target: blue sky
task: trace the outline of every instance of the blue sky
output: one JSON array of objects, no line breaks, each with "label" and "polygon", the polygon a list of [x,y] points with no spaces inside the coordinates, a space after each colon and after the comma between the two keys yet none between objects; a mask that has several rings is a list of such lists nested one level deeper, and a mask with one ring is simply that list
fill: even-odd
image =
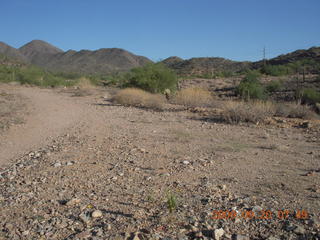
[{"label": "blue sky", "polygon": [[51,0],[1,0],[0,9],[0,40],[14,47],[19,47],[34,39],[44,40],[64,50],[96,49],[114,47],[123,48],[136,54],[146,56],[153,60],[158,60],[173,56],[178,56],[183,58],[200,57],[223,57],[235,60],[258,60],[262,58],[262,49],[266,46],[266,57],[269,58],[298,49],[303,49],[315,46],[320,46],[320,0]]}]

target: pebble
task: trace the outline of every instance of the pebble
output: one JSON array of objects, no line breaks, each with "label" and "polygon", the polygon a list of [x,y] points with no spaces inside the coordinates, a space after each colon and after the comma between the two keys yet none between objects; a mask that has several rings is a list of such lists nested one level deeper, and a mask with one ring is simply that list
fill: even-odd
[{"label": "pebble", "polygon": [[280,240],[280,238],[272,236],[271,235],[268,239],[267,237],[267,240]]},{"label": "pebble", "polygon": [[220,229],[215,229],[214,232],[214,238],[215,240],[219,240],[224,234],[225,232],[223,228],[218,228]]},{"label": "pebble", "polygon": [[304,228],[300,226],[296,226],[296,228],[292,231],[295,233],[299,235],[301,235],[305,233],[305,229]]},{"label": "pebble", "polygon": [[74,198],[70,200],[66,203],[67,206],[71,206],[79,204],[81,201],[81,199],[75,198]]},{"label": "pebble", "polygon": [[98,218],[102,217],[103,213],[102,215],[102,211],[98,210],[96,210],[92,213],[92,217],[94,218]]},{"label": "pebble", "polygon": [[58,162],[54,164],[54,167],[61,167],[63,165],[59,162]]},{"label": "pebble", "polygon": [[90,215],[86,212],[82,212],[79,216],[79,217],[84,223],[88,223],[90,220]]},{"label": "pebble", "polygon": [[247,236],[238,234],[235,234],[233,237],[234,240],[249,240],[251,239]]},{"label": "pebble", "polygon": [[182,163],[185,165],[191,164],[190,163],[190,162],[186,160],[185,159]]}]

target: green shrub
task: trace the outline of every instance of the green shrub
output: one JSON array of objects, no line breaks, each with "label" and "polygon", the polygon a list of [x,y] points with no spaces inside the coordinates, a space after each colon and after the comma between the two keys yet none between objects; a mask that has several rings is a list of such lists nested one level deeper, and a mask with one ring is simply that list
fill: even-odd
[{"label": "green shrub", "polygon": [[292,73],[292,69],[288,66],[284,65],[267,65],[263,67],[262,66],[261,72],[268,75],[275,76],[281,76],[288,75]]},{"label": "green shrub", "polygon": [[266,86],[266,91],[270,93],[275,92],[281,90],[281,89],[283,86],[283,82],[278,80],[273,80],[269,82]]},{"label": "green shrub", "polygon": [[240,83],[236,88],[236,94],[241,96],[242,98],[249,99],[265,99],[266,97],[265,90],[259,80],[260,76],[261,76],[259,72],[255,71],[249,71]]},{"label": "green shrub", "polygon": [[172,91],[176,90],[177,81],[177,77],[175,73],[164,65],[160,63],[154,64],[149,64],[143,67],[134,68],[126,75],[126,79],[122,85],[122,87],[134,87],[138,88],[154,93],[163,93],[165,89],[169,89]]},{"label": "green shrub", "polygon": [[311,104],[318,103],[320,102],[320,92],[315,90],[316,89],[307,88],[309,89],[302,89],[301,94],[300,92],[301,99],[303,103],[307,103]]}]

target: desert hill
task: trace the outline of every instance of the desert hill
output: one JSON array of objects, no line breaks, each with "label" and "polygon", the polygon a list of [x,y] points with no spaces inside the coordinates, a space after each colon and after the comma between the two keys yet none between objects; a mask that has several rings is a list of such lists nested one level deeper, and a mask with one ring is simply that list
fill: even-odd
[{"label": "desert hill", "polygon": [[20,53],[20,51],[14,48],[3,42],[0,42],[0,54],[8,57],[12,59],[20,60],[25,61],[27,60],[24,55]]},{"label": "desert hill", "polygon": [[16,49],[4,43],[0,43],[0,54],[20,60],[20,61],[36,65],[50,71],[65,72],[71,72],[87,74],[104,73],[109,73],[129,70],[134,67],[138,67],[151,62],[148,58],[136,55],[125,50],[117,48],[105,48],[93,51],[88,50],[74,51],[75,50],[64,51],[42,40],[34,40],[17,49]]},{"label": "desert hill", "polygon": [[[84,50],[76,51],[72,50],[64,51],[42,40],[34,40],[17,49],[16,49],[0,41],[0,53],[11,58],[18,59],[22,62],[30,63],[51,71],[62,72],[71,72],[85,74],[104,74],[127,71],[132,68],[142,66],[148,63],[152,63],[152,61],[145,57],[136,55],[123,49],[117,48],[104,48],[92,51],[90,50]],[[174,70],[180,75],[201,76],[216,76],[225,75],[242,72],[249,69],[257,69],[262,68],[265,62],[269,65],[279,66],[290,64],[297,64],[308,67],[311,72],[316,74],[320,72],[320,47],[313,47],[306,50],[299,50],[286,54],[281,55],[274,58],[263,61],[252,62],[246,61],[235,61],[218,57],[203,57],[193,58],[185,60],[176,56],[168,58],[162,61],[165,65]]]},{"label": "desert hill", "polygon": [[[191,75],[195,76],[212,75],[216,74],[229,72],[230,73],[240,72],[244,71],[248,69],[258,69],[262,67],[265,61],[258,61],[254,62],[244,61],[243,62],[228,60],[230,59],[212,57],[208,58],[203,57],[201,58],[193,58],[185,60],[174,56],[161,61],[170,68],[174,70],[179,74],[184,75]],[[320,73],[320,47],[313,47],[306,50],[299,50],[286,54],[281,55],[274,58],[267,59],[265,64],[277,66],[289,64],[293,64],[298,63],[307,67],[312,70],[313,73]]]},{"label": "desert hill", "polygon": [[185,60],[177,57],[170,57],[162,61],[162,62],[170,68],[175,69],[178,74],[185,75],[202,75],[209,74],[211,75],[222,72],[238,72],[242,71],[251,67],[251,62],[241,62],[233,61],[228,59],[215,57],[211,57],[193,58]]}]

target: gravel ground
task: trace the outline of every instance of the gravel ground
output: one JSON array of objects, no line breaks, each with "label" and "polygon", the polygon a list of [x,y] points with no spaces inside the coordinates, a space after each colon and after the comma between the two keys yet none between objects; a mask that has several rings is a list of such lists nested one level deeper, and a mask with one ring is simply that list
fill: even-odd
[{"label": "gravel ground", "polygon": [[[110,95],[108,90],[100,89],[84,96],[71,91],[1,86],[10,94],[20,94],[33,104],[24,126],[19,128],[21,139],[14,135],[17,129],[11,128],[4,133],[1,139],[9,139],[16,148],[11,148],[10,155],[0,143],[0,155],[2,159],[0,171],[0,239],[211,239],[320,239],[320,187],[320,147],[319,121],[310,123],[307,128],[301,128],[301,121],[275,119],[267,125],[231,125],[215,122],[208,118],[206,111],[189,111],[169,105],[165,111],[160,112],[114,105],[108,101]],[[17,147],[26,142],[22,150]]]}]

